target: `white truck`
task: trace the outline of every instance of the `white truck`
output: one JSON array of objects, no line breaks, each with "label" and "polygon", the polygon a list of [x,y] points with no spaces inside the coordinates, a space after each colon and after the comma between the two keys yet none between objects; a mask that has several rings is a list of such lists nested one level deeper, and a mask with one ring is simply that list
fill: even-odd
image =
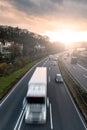
[{"label": "white truck", "polygon": [[46,121],[46,116],[47,110],[46,106],[47,96],[47,68],[45,67],[37,67],[32,76],[29,82],[28,83],[28,89],[26,97],[26,103],[27,101],[26,105],[27,103],[25,110],[25,123],[37,123],[44,124]]}]

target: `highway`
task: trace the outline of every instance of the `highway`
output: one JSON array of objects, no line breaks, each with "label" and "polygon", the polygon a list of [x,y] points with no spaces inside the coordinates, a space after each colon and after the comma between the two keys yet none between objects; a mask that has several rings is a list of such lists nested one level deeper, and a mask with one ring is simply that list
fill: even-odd
[{"label": "highway", "polygon": [[[73,100],[65,84],[66,83],[60,84],[56,83],[55,80],[55,74],[60,72],[56,62],[56,64],[55,66],[49,63],[51,62],[47,59],[39,63],[35,66],[19,81],[10,92],[3,100],[0,104],[0,130],[39,130],[62,130],[86,130],[86,126],[76,106],[75,105]],[[25,108],[23,105],[23,100],[26,95],[28,84],[28,82],[32,75],[34,71],[36,66],[43,66],[47,67],[48,80],[47,97],[47,119],[46,124],[42,125],[37,125],[33,124],[29,125],[25,124],[24,118]]]},{"label": "highway", "polygon": [[71,56],[68,57],[65,55],[62,60],[65,64],[68,69],[73,76],[80,84],[87,92],[87,68],[85,68],[79,64],[78,63],[76,64],[71,64]]}]

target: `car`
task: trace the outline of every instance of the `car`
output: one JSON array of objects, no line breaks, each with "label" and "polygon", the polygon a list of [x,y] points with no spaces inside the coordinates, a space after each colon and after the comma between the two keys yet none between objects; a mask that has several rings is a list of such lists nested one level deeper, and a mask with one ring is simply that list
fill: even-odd
[{"label": "car", "polygon": [[56,74],[55,79],[55,81],[59,83],[63,83],[63,79],[61,75],[62,74]]}]

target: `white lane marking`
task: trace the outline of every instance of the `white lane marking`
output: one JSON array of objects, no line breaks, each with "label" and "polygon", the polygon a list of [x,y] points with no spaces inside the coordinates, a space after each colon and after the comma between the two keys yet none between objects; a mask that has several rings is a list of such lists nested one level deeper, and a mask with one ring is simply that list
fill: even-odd
[{"label": "white lane marking", "polygon": [[49,69],[50,71],[50,66]]},{"label": "white lane marking", "polygon": [[25,113],[25,110],[24,112],[19,125],[18,130],[20,130],[24,117]]},{"label": "white lane marking", "polygon": [[50,121],[51,129],[53,129],[53,125],[52,114],[52,106],[50,102]]},{"label": "white lane marking", "polygon": [[86,71],[87,71],[87,69],[79,64],[77,64],[77,65]]},{"label": "white lane marking", "polygon": [[22,116],[26,105],[25,104],[20,114],[16,124],[14,128],[14,130],[17,130],[17,128],[21,119]]},{"label": "white lane marking", "polygon": [[85,129],[87,130],[86,126],[83,120],[77,107],[76,104],[75,104],[73,99],[64,81],[64,85],[67,92],[73,104],[78,115]]},{"label": "white lane marking", "polygon": [[85,86],[79,81],[78,77],[76,77],[76,81],[82,86],[85,91],[87,91],[87,87],[86,89]]},{"label": "white lane marking", "polygon": [[43,60],[39,62],[30,69],[18,82],[14,87],[8,94],[2,101],[0,104],[0,108],[3,104],[12,93],[18,86],[24,78],[28,75],[30,71],[32,71],[33,68],[37,66],[37,65],[43,61]]},{"label": "white lane marking", "polygon": [[49,98],[47,96],[47,107],[49,107]]},{"label": "white lane marking", "polygon": [[50,83],[50,75],[48,80],[49,80]]},{"label": "white lane marking", "polygon": [[83,75],[83,77],[87,78],[87,75]]}]

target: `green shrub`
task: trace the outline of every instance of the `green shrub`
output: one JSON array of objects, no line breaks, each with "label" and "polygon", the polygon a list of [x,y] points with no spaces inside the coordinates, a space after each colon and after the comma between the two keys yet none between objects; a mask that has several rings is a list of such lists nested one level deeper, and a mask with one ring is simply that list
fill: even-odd
[{"label": "green shrub", "polygon": [[16,58],[16,59],[14,63],[14,67],[18,68],[17,69],[21,67],[22,67],[28,63],[29,63],[30,60],[29,57],[20,57]]},{"label": "green shrub", "polygon": [[5,72],[7,68],[7,63],[1,63],[0,66],[0,76],[2,76]]}]

